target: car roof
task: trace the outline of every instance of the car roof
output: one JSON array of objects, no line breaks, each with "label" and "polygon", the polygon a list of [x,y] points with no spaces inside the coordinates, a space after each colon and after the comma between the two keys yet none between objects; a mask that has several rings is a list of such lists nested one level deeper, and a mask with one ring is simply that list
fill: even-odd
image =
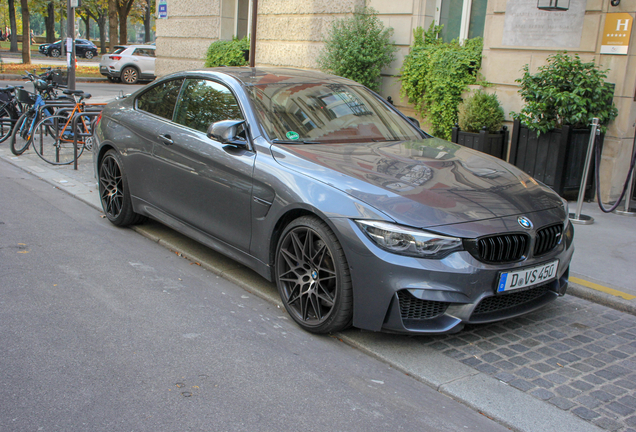
[{"label": "car roof", "polygon": [[198,73],[205,74],[207,73],[228,75],[248,86],[254,86],[268,84],[290,84],[305,83],[303,84],[316,83],[360,85],[352,80],[316,71],[279,67],[259,67],[255,68],[243,67],[218,67],[216,68],[208,68],[178,73],[176,75]]}]

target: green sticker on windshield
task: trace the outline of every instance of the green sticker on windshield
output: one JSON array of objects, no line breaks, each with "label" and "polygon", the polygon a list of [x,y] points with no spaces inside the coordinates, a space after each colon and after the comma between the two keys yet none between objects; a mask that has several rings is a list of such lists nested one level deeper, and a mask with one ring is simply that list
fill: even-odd
[{"label": "green sticker on windshield", "polygon": [[292,140],[298,140],[299,138],[299,134],[295,132],[291,131],[290,131],[286,133],[286,135],[287,139]]}]

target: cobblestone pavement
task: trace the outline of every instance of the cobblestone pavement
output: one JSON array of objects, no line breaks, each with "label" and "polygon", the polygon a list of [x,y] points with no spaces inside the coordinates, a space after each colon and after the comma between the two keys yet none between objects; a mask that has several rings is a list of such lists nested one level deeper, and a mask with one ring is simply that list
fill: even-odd
[{"label": "cobblestone pavement", "polygon": [[426,344],[465,364],[564,410],[568,410],[581,418],[609,431],[636,432],[636,317],[578,298],[566,295],[541,310],[523,317],[493,324],[466,327],[460,334],[426,338]]}]

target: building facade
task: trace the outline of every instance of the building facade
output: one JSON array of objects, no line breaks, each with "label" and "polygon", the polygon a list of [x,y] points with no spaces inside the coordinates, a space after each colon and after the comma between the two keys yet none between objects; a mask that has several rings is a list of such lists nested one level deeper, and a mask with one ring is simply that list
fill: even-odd
[{"label": "building facade", "polygon": [[[286,66],[317,70],[316,61],[332,21],[350,14],[357,7],[367,5],[377,10],[385,25],[393,28],[393,40],[398,49],[395,61],[384,71],[381,94],[386,97],[391,96],[399,108],[408,115],[414,115],[412,108],[400,96],[399,70],[413,40],[413,30],[419,27],[427,28],[433,22],[444,25],[443,39],[484,37],[484,46],[481,75],[493,85],[487,91],[497,93],[508,119],[511,111],[521,111],[522,103],[515,80],[522,76],[522,67],[528,64],[532,73],[546,63],[547,56],[562,51],[579,54],[584,62],[593,60],[604,69],[609,69],[607,81],[615,85],[615,103],[619,111],[618,118],[610,124],[604,143],[601,167],[601,197],[605,202],[617,199],[628,171],[636,126],[636,31],[625,37],[619,52],[608,50],[606,24],[616,17],[631,17],[632,24],[636,13],[636,0],[622,0],[614,7],[609,0],[559,0],[560,5],[566,4],[567,10],[546,11],[538,8],[541,3],[554,4],[548,0],[259,0],[257,9],[256,64],[260,66]],[[158,75],[203,66],[206,51],[212,41],[248,35],[253,12],[251,0],[167,0],[167,19],[157,19],[157,51],[156,70]],[[619,20],[619,31],[624,29],[624,21]]]}]

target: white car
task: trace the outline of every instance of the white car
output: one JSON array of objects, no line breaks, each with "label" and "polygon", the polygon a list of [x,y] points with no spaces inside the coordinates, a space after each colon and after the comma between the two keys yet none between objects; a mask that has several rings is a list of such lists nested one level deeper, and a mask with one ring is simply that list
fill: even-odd
[{"label": "white car", "polygon": [[120,81],[126,84],[135,84],[141,80],[151,80],[155,79],[155,46],[151,45],[131,45],[129,46],[116,46],[114,52],[109,54],[103,55],[100,64],[100,73],[105,76],[112,82]]}]

